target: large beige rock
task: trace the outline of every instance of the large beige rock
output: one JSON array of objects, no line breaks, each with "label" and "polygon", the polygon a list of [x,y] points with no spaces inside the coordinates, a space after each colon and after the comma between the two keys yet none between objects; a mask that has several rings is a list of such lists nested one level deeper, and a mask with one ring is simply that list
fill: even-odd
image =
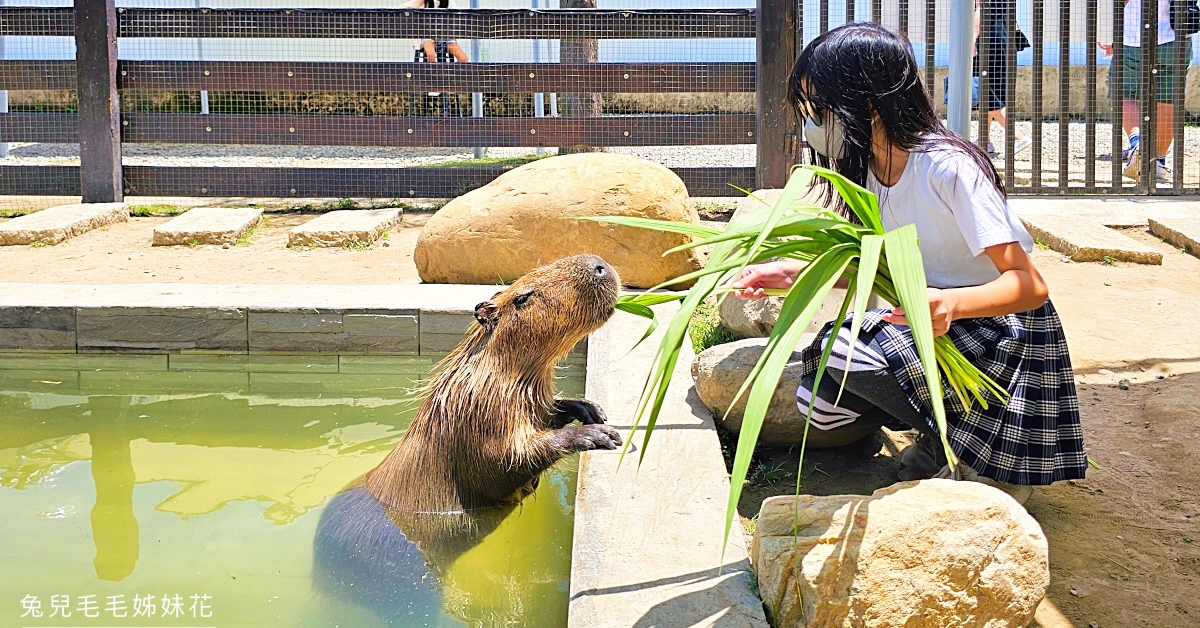
[{"label": "large beige rock", "polygon": [[[765,348],[766,338],[751,338],[711,347],[698,355],[692,366],[692,375],[699,398],[714,414],[715,418],[731,431],[740,432],[746,405],[746,394],[741,398],[730,413],[726,413],[738,391]],[[800,380],[799,364],[800,355],[797,351],[785,368],[768,409],[759,437],[760,443],[787,445],[803,442],[806,422],[797,405],[796,391]],[[878,428],[847,428],[825,431],[810,427],[807,438],[808,447],[822,448],[843,446],[876,432]],[[798,347],[806,347],[814,340],[815,332],[803,335]]]},{"label": "large beige rock", "polygon": [[588,153],[546,158],[509,171],[482,187],[451,201],[425,223],[413,256],[422,280],[429,283],[464,283],[487,284],[512,281],[541,264],[566,256],[582,253],[597,254],[614,266],[627,286],[646,288],[702,267],[700,255],[692,250],[662,257],[662,252],[689,241],[689,236],[570,219],[581,216],[629,216],[696,223],[700,220],[679,177],[662,165],[628,156],[600,153]]},{"label": "large beige rock", "polygon": [[868,496],[780,496],[764,501],[753,536],[752,559],[758,575],[760,592],[775,626],[818,628],[848,627],[863,628],[1016,628],[1028,625],[1049,584],[1047,540],[1036,521],[1019,504],[1001,490],[980,483],[936,479],[896,484]]}]

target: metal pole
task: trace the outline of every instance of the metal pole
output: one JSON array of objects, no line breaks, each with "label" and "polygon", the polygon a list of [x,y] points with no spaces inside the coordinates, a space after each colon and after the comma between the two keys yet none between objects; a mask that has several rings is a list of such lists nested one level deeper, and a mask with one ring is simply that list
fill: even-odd
[{"label": "metal pole", "polygon": [[[543,93],[535,93],[533,97],[534,103],[534,116],[537,118],[545,117],[545,99]],[[540,63],[542,60],[542,40],[536,38],[533,42],[533,57],[534,63]],[[545,148],[540,146],[536,148],[536,153],[539,157],[545,155]],[[539,0],[532,0],[532,7],[535,11],[540,8],[540,4]]]},{"label": "metal pole", "polygon": [[[475,91],[472,95],[472,117],[477,118],[484,118],[484,109],[483,94]],[[480,63],[480,44],[478,38],[471,40],[471,62]],[[487,150],[486,147],[477,146],[473,148],[474,159],[483,159],[486,155]],[[470,9],[479,9],[479,0],[470,0]]]},{"label": "metal pole", "polygon": [[[200,95],[201,114],[209,114],[209,95],[207,90],[201,90]],[[196,47],[197,61],[203,61],[203,45],[202,38],[196,38]],[[198,9],[202,8],[200,0],[196,0],[195,4],[195,8]]]},{"label": "metal pole", "polygon": [[964,137],[969,137],[971,108],[970,96],[971,86],[971,47],[974,30],[974,0],[952,0],[950,16],[950,47],[949,51],[947,120],[950,129]]},{"label": "metal pole", "polygon": [[[8,97],[7,90],[0,90],[0,114],[4,114],[8,113]],[[6,142],[0,142],[0,158],[5,158],[9,156],[9,144]],[[0,36],[0,63],[5,59],[5,37]],[[5,0],[0,0],[0,6],[4,6]]]}]

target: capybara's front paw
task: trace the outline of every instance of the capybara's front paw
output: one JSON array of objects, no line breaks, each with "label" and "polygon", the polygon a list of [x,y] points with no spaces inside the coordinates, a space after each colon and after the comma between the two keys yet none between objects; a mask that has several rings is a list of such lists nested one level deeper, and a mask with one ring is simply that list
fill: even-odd
[{"label": "capybara's front paw", "polygon": [[576,420],[585,425],[596,424],[602,424],[606,422],[606,415],[600,406],[586,399],[557,399],[554,406],[554,414],[555,424],[560,427],[567,425]]},{"label": "capybara's front paw", "polygon": [[583,451],[601,449],[613,450],[619,447],[623,442],[621,436],[615,428],[602,424],[591,424],[577,427],[573,431],[575,432],[571,450],[576,451]]}]

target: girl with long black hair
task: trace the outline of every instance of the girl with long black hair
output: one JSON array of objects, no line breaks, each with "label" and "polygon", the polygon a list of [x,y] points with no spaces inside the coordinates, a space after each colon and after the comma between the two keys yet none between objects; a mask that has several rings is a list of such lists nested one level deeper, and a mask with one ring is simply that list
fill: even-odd
[{"label": "girl with long black hair", "polygon": [[[982,149],[948,130],[935,112],[907,39],[874,24],[849,24],[820,35],[801,52],[790,78],[788,95],[800,114],[813,162],[830,167],[878,195],[883,223],[888,230],[915,223],[919,238],[935,335],[947,334],[967,358],[1012,395],[1006,402],[966,408],[953,393],[945,397],[951,447],[965,468],[964,476],[1001,486],[1023,502],[1031,486],[1084,477],[1086,466],[1073,374],[1063,331],[1044,282],[1030,257],[1033,241],[1009,205],[1000,178]],[[834,335],[829,325],[802,354],[805,377],[797,392],[800,410],[806,413],[813,394],[816,398],[812,427],[824,430],[871,428],[889,424],[916,428],[922,433],[917,445],[904,452],[901,480],[948,473],[939,451],[929,392],[902,307],[867,312],[854,353],[849,352],[845,335],[850,321]],[[740,297],[759,298],[766,288],[788,288],[801,267],[792,260],[749,266],[734,283]],[[811,389],[821,350],[831,335],[835,342],[829,372],[816,392]],[[841,200],[826,183],[825,199],[850,217]],[[846,390],[839,400],[838,392],[845,373]]]}]

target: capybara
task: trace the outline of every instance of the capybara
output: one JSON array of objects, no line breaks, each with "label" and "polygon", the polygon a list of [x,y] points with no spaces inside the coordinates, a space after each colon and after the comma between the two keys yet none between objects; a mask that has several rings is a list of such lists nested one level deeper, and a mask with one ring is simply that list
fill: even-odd
[{"label": "capybara", "polygon": [[464,340],[442,360],[422,391],[425,398],[404,436],[380,465],[333,497],[321,515],[314,544],[314,578],[319,590],[370,609],[391,625],[411,626],[434,622],[441,613],[441,585],[438,577],[455,559],[491,532],[536,485],[539,475],[564,456],[584,450],[617,448],[623,441],[616,430],[604,424],[605,414],[596,404],[582,399],[556,399],[553,388],[554,367],[580,341],[599,327],[612,315],[621,283],[615,271],[599,257],[580,254],[539,267],[475,308],[475,321]]}]

